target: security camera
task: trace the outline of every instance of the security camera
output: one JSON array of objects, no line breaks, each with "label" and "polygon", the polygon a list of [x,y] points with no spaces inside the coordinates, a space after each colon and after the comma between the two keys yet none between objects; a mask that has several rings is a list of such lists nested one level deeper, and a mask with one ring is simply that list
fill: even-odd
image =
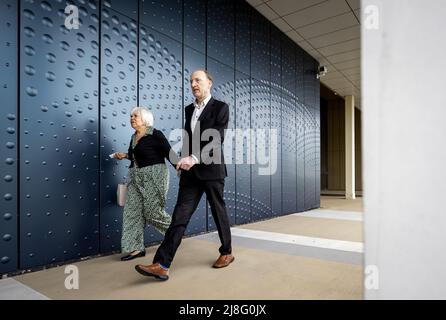
[{"label": "security camera", "polygon": [[324,76],[325,76],[328,71],[327,67],[325,66],[320,66],[318,70],[317,77],[317,79],[319,79]]}]

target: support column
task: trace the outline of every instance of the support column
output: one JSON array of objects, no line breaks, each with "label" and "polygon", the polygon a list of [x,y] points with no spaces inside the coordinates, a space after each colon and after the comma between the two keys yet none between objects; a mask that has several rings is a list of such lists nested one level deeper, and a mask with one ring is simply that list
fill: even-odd
[{"label": "support column", "polygon": [[355,102],[354,96],[346,96],[345,99],[345,195],[346,199],[355,199],[355,121],[354,117],[355,113]]},{"label": "support column", "polygon": [[446,69],[444,54],[446,50],[446,38],[437,31],[446,29],[446,2],[442,0],[432,0],[428,2],[397,0],[363,0],[361,4],[363,12],[361,56],[363,138],[364,206],[364,246],[365,260],[364,295],[366,299],[446,299],[446,216],[445,212],[446,178],[446,150],[445,146],[446,128],[446,100],[444,74],[440,71]]}]

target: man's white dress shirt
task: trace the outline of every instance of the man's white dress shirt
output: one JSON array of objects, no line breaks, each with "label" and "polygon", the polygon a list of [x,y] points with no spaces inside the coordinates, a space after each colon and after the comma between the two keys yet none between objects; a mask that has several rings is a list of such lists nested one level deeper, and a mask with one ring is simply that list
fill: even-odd
[{"label": "man's white dress shirt", "polygon": [[[208,97],[203,100],[199,105],[195,99],[193,104],[195,108],[194,107],[194,111],[192,115],[191,124],[191,131],[194,132],[195,128],[199,118],[206,106],[210,100],[212,96],[210,94]],[[191,155],[192,157],[195,161],[197,163],[199,162],[197,158],[193,155]]]},{"label": "man's white dress shirt", "polygon": [[194,111],[192,115],[191,124],[191,129],[193,133],[199,118],[212,96],[210,94],[208,97],[203,100],[199,105],[196,100],[195,100],[193,104],[195,108],[194,107]]}]

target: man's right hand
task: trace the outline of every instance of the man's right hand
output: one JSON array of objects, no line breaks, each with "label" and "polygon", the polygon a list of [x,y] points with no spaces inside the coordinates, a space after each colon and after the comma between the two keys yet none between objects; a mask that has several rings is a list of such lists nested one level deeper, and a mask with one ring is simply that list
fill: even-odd
[{"label": "man's right hand", "polygon": [[121,160],[127,158],[127,153],[120,153],[118,152],[114,154],[114,158],[119,159],[117,160]]},{"label": "man's right hand", "polygon": [[180,169],[188,171],[191,168],[196,164],[196,160],[191,156],[188,156],[181,159],[180,160],[177,164],[176,166],[176,170],[180,170]]}]

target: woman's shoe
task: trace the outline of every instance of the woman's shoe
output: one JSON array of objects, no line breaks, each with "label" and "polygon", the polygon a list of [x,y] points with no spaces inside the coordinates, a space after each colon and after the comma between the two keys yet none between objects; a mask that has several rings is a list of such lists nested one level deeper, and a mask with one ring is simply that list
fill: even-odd
[{"label": "woman's shoe", "polygon": [[139,253],[135,254],[129,254],[125,256],[121,257],[121,261],[127,261],[132,260],[139,257],[144,257],[145,255],[145,250],[143,251],[139,251]]}]

